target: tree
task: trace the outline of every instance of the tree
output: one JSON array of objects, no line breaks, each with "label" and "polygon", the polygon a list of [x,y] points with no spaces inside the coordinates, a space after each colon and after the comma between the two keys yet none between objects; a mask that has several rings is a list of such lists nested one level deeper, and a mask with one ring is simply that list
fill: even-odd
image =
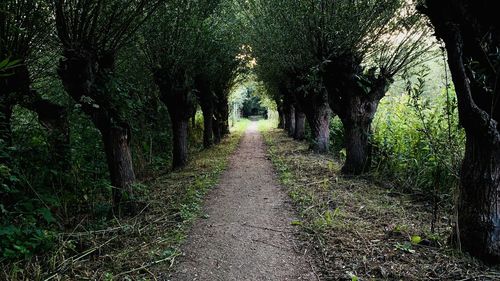
[{"label": "tree", "polygon": [[425,23],[408,1],[395,0],[373,1],[360,0],[352,2],[348,1],[322,1],[316,6],[314,14],[323,15],[314,21],[321,24],[316,37],[323,61],[317,66],[329,96],[330,107],[343,123],[346,148],[346,162],[341,171],[347,174],[359,174],[369,169],[371,162],[371,125],[380,101],[385,95],[395,76],[402,70],[424,60],[425,54],[432,46]]},{"label": "tree", "polygon": [[132,196],[132,188],[135,178],[130,148],[131,130],[129,122],[122,117],[119,99],[123,97],[114,83],[114,72],[117,53],[143,23],[155,10],[162,1],[136,0],[119,1],[115,0],[53,0],[53,11],[56,22],[57,34],[63,49],[63,57],[60,61],[58,72],[66,91],[73,100],[80,105],[81,109],[91,120],[101,134],[113,189],[113,202],[117,208],[125,195]]},{"label": "tree", "polygon": [[204,118],[204,141],[205,147],[209,147],[214,142],[213,137],[215,132],[217,143],[224,134],[229,133],[228,124],[228,113],[229,115],[228,101],[229,91],[240,63],[238,57],[240,50],[239,41],[234,32],[234,17],[235,13],[230,1],[221,1],[212,14],[203,24],[203,33],[199,60],[197,64],[203,66],[196,69],[197,73],[195,78],[198,100],[202,110]]},{"label": "tree", "polygon": [[173,2],[169,5],[161,5],[159,14],[144,28],[143,35],[145,39],[145,51],[148,58],[155,81],[160,90],[160,99],[168,108],[173,130],[173,168],[180,168],[186,165],[188,160],[188,153],[187,132],[189,120],[196,108],[197,99],[195,93],[196,81],[199,86],[207,81],[202,76],[196,77],[199,59],[204,51],[197,46],[203,43],[203,30],[204,23],[217,5],[217,1],[195,0]]},{"label": "tree", "polygon": [[497,18],[497,10],[494,1],[444,0],[425,0],[420,7],[421,11],[428,16],[435,30],[436,37],[443,41],[448,55],[448,62],[455,87],[457,97],[460,122],[466,133],[466,150],[460,177],[460,189],[457,208],[458,220],[456,235],[463,250],[492,263],[500,263],[500,212],[498,207],[500,203],[500,129],[500,110],[498,106],[500,69],[500,58],[499,54],[500,42],[500,24]]},{"label": "tree", "polygon": [[5,58],[0,63],[0,87],[0,137],[8,147],[12,145],[11,120],[14,106],[20,105],[38,114],[40,123],[46,128],[49,134],[49,142],[53,150],[50,165],[64,170],[68,167],[69,157],[69,126],[67,118],[67,113],[65,108],[45,98],[32,88],[32,78],[31,71],[34,67],[37,73],[42,71],[36,68],[42,56],[46,56],[50,53],[48,44],[53,26],[46,23],[49,17],[48,6],[44,1],[13,0],[5,0],[0,5],[0,58]]}]

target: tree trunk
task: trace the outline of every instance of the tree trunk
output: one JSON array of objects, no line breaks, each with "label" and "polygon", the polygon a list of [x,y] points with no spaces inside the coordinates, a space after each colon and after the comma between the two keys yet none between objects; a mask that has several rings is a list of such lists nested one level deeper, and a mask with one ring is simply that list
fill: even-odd
[{"label": "tree trunk", "polygon": [[302,111],[304,112],[311,131],[312,138],[310,148],[317,153],[327,153],[329,150],[329,137],[330,132],[329,127],[331,110],[330,112],[327,95],[325,91],[320,93],[296,93],[296,97],[301,106]]},{"label": "tree trunk", "polygon": [[328,105],[325,101],[325,103],[315,105],[313,109],[306,113],[306,118],[308,122],[311,129],[312,140],[311,147],[312,150],[318,153],[327,153],[329,150],[329,136],[330,132],[329,128],[330,116],[330,110]]},{"label": "tree trunk", "polygon": [[[357,175],[361,174],[369,170],[371,163],[371,154],[372,150],[371,137],[371,125],[380,101],[378,98],[372,100],[370,95],[351,95],[346,98],[343,111],[339,116],[343,124],[344,130],[344,136],[346,148],[346,161],[342,169],[343,174]],[[378,92],[385,92],[385,86],[380,86]],[[382,94],[377,96],[383,96]]]},{"label": "tree trunk", "polygon": [[[489,57],[496,53],[500,47],[499,34],[500,27],[497,23],[494,3],[479,1],[427,0],[419,9],[428,16],[434,27],[436,36],[444,41],[447,52],[449,65],[455,87],[460,121],[466,132],[466,150],[462,166],[457,210],[458,222],[455,233],[462,250],[487,262],[495,264],[500,263],[500,129],[498,122],[500,117],[500,108],[497,103],[498,89],[496,85],[499,77],[497,72],[491,64]],[[492,92],[488,89],[497,89]],[[477,69],[480,75],[476,75]]]},{"label": "tree trunk", "polygon": [[202,106],[203,117],[204,121],[203,142],[205,148],[209,148],[214,144],[213,133],[213,106],[207,105],[209,106]]},{"label": "tree trunk", "polygon": [[295,131],[295,110],[292,104],[286,104],[285,107],[284,111],[285,115],[285,129],[289,136],[293,136],[293,135]]},{"label": "tree trunk", "polygon": [[285,127],[285,119],[283,109],[282,107],[278,107],[278,124],[277,128],[280,129],[284,129]]},{"label": "tree trunk", "polygon": [[133,168],[130,146],[130,131],[128,126],[112,126],[105,128],[101,128],[101,132],[108,166],[110,174],[111,183],[113,187],[112,196],[116,207],[119,207],[123,202],[124,197],[129,200],[133,197],[133,192],[132,188],[135,180],[135,174]]},{"label": "tree trunk", "polygon": [[305,139],[305,127],[306,117],[305,113],[298,110],[296,110],[295,115],[295,126],[294,139],[298,140],[302,140]]},{"label": "tree trunk", "polygon": [[[80,104],[83,112],[87,114],[101,133],[109,169],[111,183],[113,186],[113,202],[115,207],[119,207],[124,194],[131,196],[132,187],[135,177],[130,149],[130,144],[131,132],[129,124],[123,121],[117,108],[102,96],[105,90],[113,72],[114,60],[114,53],[107,53],[103,57],[99,57],[91,51],[80,49],[66,49],[64,52],[64,58],[60,60],[60,64],[58,69],[58,73],[65,89],[75,102]],[[92,102],[84,101],[85,98],[90,98]]]},{"label": "tree trunk", "polygon": [[229,124],[229,106],[228,102],[227,97],[223,100],[222,107],[222,120],[220,120],[222,126],[221,128],[221,132],[222,136],[225,136],[229,134],[230,133]]},{"label": "tree trunk", "polygon": [[457,212],[458,216],[458,223],[457,232],[462,249],[477,257],[480,257],[487,261],[494,263],[500,263],[500,207],[500,164],[500,148],[492,145],[480,137],[468,136],[466,144],[466,152],[462,167],[460,189]]},{"label": "tree trunk", "polygon": [[359,175],[369,169],[371,158],[371,141],[370,143],[371,128],[370,123],[342,120],[344,131],[344,136],[346,148],[346,161],[341,171],[345,174],[354,175]]},{"label": "tree trunk", "polygon": [[189,120],[180,118],[178,119],[171,118],[172,122],[173,136],[173,168],[176,169],[181,168],[187,165],[188,159],[188,126]]},{"label": "tree trunk", "polygon": [[214,142],[215,144],[219,144],[221,141],[222,136],[221,135],[221,126],[217,119],[213,118],[212,124],[213,128]]}]

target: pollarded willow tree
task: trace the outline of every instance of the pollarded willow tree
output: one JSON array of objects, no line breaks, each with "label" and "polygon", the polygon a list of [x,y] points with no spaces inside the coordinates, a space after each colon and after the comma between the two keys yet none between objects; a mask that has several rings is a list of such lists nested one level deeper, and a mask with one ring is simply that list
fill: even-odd
[{"label": "pollarded willow tree", "polygon": [[436,36],[444,42],[448,55],[448,61],[456,92],[460,122],[466,132],[466,150],[461,173],[457,212],[458,216],[458,225],[456,229],[456,235],[463,250],[492,263],[500,263],[500,112],[499,102],[500,90],[498,83],[500,79],[500,23],[498,19],[496,4],[492,1],[454,0],[424,0],[421,5],[421,11],[429,17],[436,32]]},{"label": "pollarded willow tree", "polygon": [[6,68],[0,75],[0,137],[7,146],[12,145],[11,120],[14,106],[20,105],[38,114],[39,121],[48,131],[49,142],[52,147],[52,156],[51,163],[65,169],[69,160],[69,126],[67,118],[67,113],[65,108],[45,98],[32,87],[32,71],[43,72],[38,67],[41,63],[42,57],[50,55],[48,50],[52,32],[53,24],[46,24],[49,20],[49,5],[43,1],[15,0],[5,0],[0,3],[0,57],[4,58],[0,64]]},{"label": "pollarded willow tree", "polygon": [[316,37],[317,46],[321,51],[323,60],[318,66],[318,71],[323,80],[323,84],[328,92],[330,105],[333,111],[342,120],[346,150],[346,162],[341,171],[347,174],[360,174],[370,168],[371,142],[371,125],[380,101],[386,94],[396,75],[404,69],[414,66],[429,57],[429,51],[433,46],[428,27],[423,19],[417,12],[412,1],[402,0],[392,0],[374,1],[359,0],[355,1],[320,1],[311,14],[320,16],[313,22],[318,22],[319,26]]},{"label": "pollarded willow tree", "polygon": [[229,114],[228,103],[228,94],[229,84],[233,77],[237,64],[238,43],[232,31],[230,5],[224,1],[192,1],[188,3],[181,2],[177,3],[178,7],[172,6],[168,7],[161,17],[156,18],[145,28],[144,33],[146,40],[146,53],[153,67],[152,71],[156,82],[160,89],[162,101],[167,105],[173,126],[174,145],[173,150],[173,168],[183,167],[187,162],[187,122],[196,109],[196,101],[200,104],[204,117],[204,147],[210,147],[214,142],[218,143],[223,136],[229,132],[227,119]]},{"label": "pollarded willow tree", "polygon": [[63,57],[60,61],[58,72],[67,93],[80,106],[82,110],[91,120],[101,134],[113,189],[113,201],[116,207],[121,203],[124,195],[132,196],[132,188],[135,178],[130,148],[131,132],[129,121],[123,117],[119,99],[124,96],[114,84],[115,62],[119,51],[133,36],[139,27],[144,23],[163,1],[157,0],[54,0],[52,4],[53,12],[56,22],[57,35],[62,46]]},{"label": "pollarded willow tree", "polygon": [[[160,90],[160,99],[168,108],[173,130],[173,169],[185,166],[188,160],[188,128],[189,120],[196,109],[197,98],[195,92],[196,83],[204,91],[203,83],[207,83],[209,78],[197,76],[198,70],[206,66],[198,64],[204,56],[204,50],[200,47],[205,43],[204,34],[206,22],[213,13],[219,1],[197,0],[175,1],[168,4],[164,4],[158,7],[159,12],[144,28],[143,35],[145,39],[144,50],[150,63],[155,82]],[[207,138],[207,146],[209,141]]]},{"label": "pollarded willow tree", "polygon": [[229,133],[228,124],[228,116],[229,112],[228,103],[229,90],[239,64],[238,55],[240,50],[238,40],[234,31],[234,20],[235,11],[232,10],[233,7],[229,1],[221,1],[212,14],[204,23],[202,42],[199,47],[200,55],[197,63],[200,67],[196,68],[195,83],[196,94],[204,117],[204,147],[210,147],[214,142],[218,143],[225,134]]}]

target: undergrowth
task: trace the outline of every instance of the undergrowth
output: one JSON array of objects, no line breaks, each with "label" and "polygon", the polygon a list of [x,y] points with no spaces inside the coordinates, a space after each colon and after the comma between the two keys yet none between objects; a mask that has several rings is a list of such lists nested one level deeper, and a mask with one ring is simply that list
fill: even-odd
[{"label": "undergrowth", "polygon": [[[307,143],[294,141],[283,132],[274,128],[274,123],[262,121],[260,125],[268,148],[268,152],[282,182],[299,211],[300,219],[292,223],[302,229],[301,236],[305,248],[314,253],[319,276],[325,280],[498,280],[500,276],[499,268],[491,268],[454,250],[448,243],[452,228],[453,215],[449,213],[442,213],[438,220],[433,223],[432,204],[415,201],[413,197],[378,186],[368,180],[360,178],[345,178],[340,175],[340,163],[332,156],[318,155],[309,151]],[[434,224],[433,230],[430,223]]]},{"label": "undergrowth", "polygon": [[200,214],[201,206],[204,196],[217,182],[221,173],[226,169],[229,157],[236,148],[247,125],[247,119],[236,124],[231,134],[218,145],[210,149],[201,151],[193,155],[191,161],[187,167],[181,170],[160,174],[154,179],[139,184],[137,188],[141,190],[141,211],[133,217],[119,218],[98,218],[90,216],[85,217],[70,231],[63,233],[52,233],[54,241],[53,250],[15,263],[4,263],[0,272],[0,280],[155,280],[162,276],[166,277],[170,268],[179,254],[179,249],[192,223]]}]

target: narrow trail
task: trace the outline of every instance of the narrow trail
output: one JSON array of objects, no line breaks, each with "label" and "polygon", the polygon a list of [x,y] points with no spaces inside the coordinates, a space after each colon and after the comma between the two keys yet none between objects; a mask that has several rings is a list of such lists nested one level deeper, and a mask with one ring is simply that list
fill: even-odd
[{"label": "narrow trail", "polygon": [[219,184],[211,193],[205,202],[204,210],[206,218],[200,219],[195,223],[183,248],[184,254],[170,279],[171,281],[197,280],[317,280],[305,256],[298,253],[291,224],[293,214],[286,195],[279,185],[274,174],[272,165],[266,157],[263,140],[255,120],[248,128],[238,149],[231,158],[228,170],[223,174]]}]

